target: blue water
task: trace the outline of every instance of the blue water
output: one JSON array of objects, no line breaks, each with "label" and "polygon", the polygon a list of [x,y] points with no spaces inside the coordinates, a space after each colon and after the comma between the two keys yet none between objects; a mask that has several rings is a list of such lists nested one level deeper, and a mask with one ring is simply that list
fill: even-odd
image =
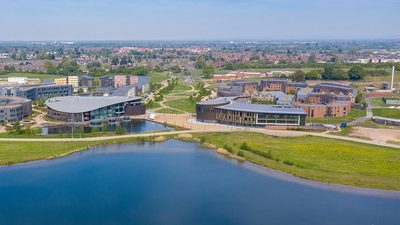
[{"label": "blue water", "polygon": [[36,162],[0,168],[0,224],[141,224],[145,225],[174,224],[190,225],[205,224],[217,225],[234,224],[259,225],[270,224],[323,225],[400,225],[400,198],[395,196],[389,197],[381,197],[328,190],[281,179],[255,171],[251,167],[224,158],[209,150],[201,148],[198,144],[172,140],[163,143],[155,144],[125,144],[100,147],[57,160]]}]

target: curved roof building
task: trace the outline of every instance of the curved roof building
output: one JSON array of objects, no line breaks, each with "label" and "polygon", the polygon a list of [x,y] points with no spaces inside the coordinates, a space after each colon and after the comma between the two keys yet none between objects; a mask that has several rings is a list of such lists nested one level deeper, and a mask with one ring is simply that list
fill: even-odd
[{"label": "curved roof building", "polygon": [[47,100],[46,103],[48,110],[48,116],[53,119],[74,122],[83,122],[92,120],[105,119],[105,118],[135,115],[145,114],[145,105],[142,103],[141,98],[116,97],[94,97],[72,96],[68,96],[64,97],[58,97]]}]

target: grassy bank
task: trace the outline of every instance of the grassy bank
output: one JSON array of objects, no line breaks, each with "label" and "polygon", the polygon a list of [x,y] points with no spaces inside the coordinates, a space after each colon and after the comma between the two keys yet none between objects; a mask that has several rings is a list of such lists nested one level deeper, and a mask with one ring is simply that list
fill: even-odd
[{"label": "grassy bank", "polygon": [[1,73],[0,78],[15,77],[24,77],[33,78],[37,78],[43,81],[43,80],[51,78],[55,78],[64,77],[61,75],[50,74],[40,73],[25,73],[18,72],[14,73],[10,73],[2,74]]},{"label": "grassy bank", "polygon": [[[221,152],[237,158],[241,158],[268,167],[290,173],[296,176],[319,181],[364,187],[394,190],[400,190],[400,150],[352,142],[316,137],[273,137],[258,133],[238,132],[234,133],[205,133],[180,135],[174,137],[188,141],[201,141],[205,146],[217,149]],[[59,157],[94,146],[99,145],[133,142],[156,141],[164,141],[167,137],[150,137],[146,138],[129,138],[95,142],[0,142],[0,165],[4,165],[35,160]]]},{"label": "grassy bank", "polygon": [[396,109],[382,108],[375,108],[377,109],[372,109],[374,117],[375,116],[383,117],[387,118],[400,119],[400,109]]},{"label": "grassy bank", "polygon": [[196,102],[190,100],[185,98],[186,99],[179,99],[169,100],[164,103],[167,106],[176,109],[181,110],[185,112],[191,113],[195,113],[196,103]]},{"label": "grassy bank", "polygon": [[[315,137],[274,137],[256,133],[227,133],[215,134],[211,133],[209,134],[194,134],[194,137],[217,148],[227,148],[233,155],[240,155],[247,160],[268,167],[290,173],[296,176],[314,180],[356,186],[374,188],[396,190],[400,190],[400,150],[352,142]],[[247,147],[243,148],[243,143],[246,143]]]}]

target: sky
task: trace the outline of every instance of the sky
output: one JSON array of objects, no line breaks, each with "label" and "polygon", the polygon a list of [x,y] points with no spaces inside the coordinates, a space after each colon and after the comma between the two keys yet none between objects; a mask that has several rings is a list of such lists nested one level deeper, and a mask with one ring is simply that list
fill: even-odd
[{"label": "sky", "polygon": [[0,40],[4,41],[55,40],[206,40],[237,40],[318,39],[396,39],[400,37],[400,0],[0,0]]}]

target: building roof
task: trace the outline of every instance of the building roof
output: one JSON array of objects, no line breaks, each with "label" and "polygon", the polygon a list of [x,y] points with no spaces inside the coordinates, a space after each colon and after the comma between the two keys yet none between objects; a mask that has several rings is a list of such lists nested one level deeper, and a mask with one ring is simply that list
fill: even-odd
[{"label": "building roof", "polygon": [[218,98],[205,101],[199,102],[198,105],[215,105],[224,104],[228,104],[237,97],[220,97]]},{"label": "building roof", "polygon": [[111,96],[127,96],[129,92],[130,90],[131,92],[131,90],[136,88],[136,85],[126,85],[128,86],[123,86],[117,89],[113,92]]},{"label": "building roof", "polygon": [[254,104],[250,104],[232,101],[230,104],[222,106],[216,107],[216,108],[236,111],[249,112],[266,113],[277,114],[275,113],[284,114],[299,114],[306,115],[306,112],[301,108],[297,108],[287,107],[279,105],[272,105]]},{"label": "building roof", "polygon": [[61,112],[70,113],[80,113],[87,112],[108,106],[126,102],[138,100],[142,99],[138,97],[134,98],[122,97],[118,96],[108,97],[93,97],[71,96],[66,96],[64,97],[58,97],[52,98],[46,101],[46,105],[50,108],[57,111]]}]

